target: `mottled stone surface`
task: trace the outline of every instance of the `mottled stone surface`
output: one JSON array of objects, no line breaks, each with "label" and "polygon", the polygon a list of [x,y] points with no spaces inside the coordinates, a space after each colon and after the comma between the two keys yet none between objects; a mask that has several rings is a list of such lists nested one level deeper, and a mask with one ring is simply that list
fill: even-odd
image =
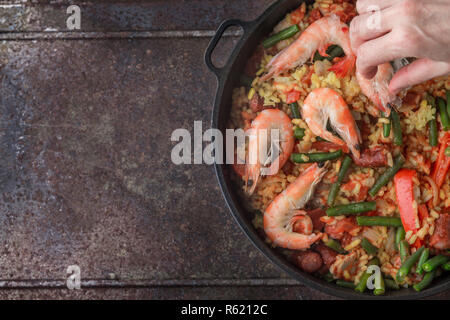
[{"label": "mottled stone surface", "polygon": [[51,290],[47,289],[27,290],[10,290],[0,291],[0,299],[182,299],[195,300],[199,299],[238,300],[259,299],[282,300],[318,300],[327,299],[328,296],[311,289],[300,286],[294,287],[273,287],[269,286],[259,287],[252,287],[240,286],[238,287],[176,287],[154,288],[132,288],[116,289],[104,288],[92,290],[69,290],[65,289]]},{"label": "mottled stone surface", "polygon": [[140,30],[165,31],[172,30],[214,30],[224,18],[236,18],[246,20],[256,19],[274,0],[230,0],[226,1],[196,0],[158,0],[156,1],[38,1],[40,4],[26,5],[20,5],[22,1],[16,1],[17,6],[0,7],[0,31],[62,31],[67,30],[66,22],[67,16],[66,11],[69,4],[76,4],[80,7],[82,16],[82,31],[117,31]]},{"label": "mottled stone surface", "polygon": [[[208,128],[217,81],[203,64],[203,53],[210,39],[201,38],[121,39],[26,41],[0,41],[0,229],[0,275],[2,287],[25,287],[21,289],[0,290],[0,298],[84,298],[193,299],[204,298],[227,299],[323,299],[331,297],[297,284],[260,254],[243,234],[230,215],[221,196],[212,167],[204,165],[174,165],[169,157],[174,143],[169,140],[174,129],[183,128],[193,132],[194,121],[203,121],[203,130]],[[163,30],[214,30],[222,19],[236,17],[250,20],[256,17],[272,2],[267,0],[237,1],[123,1],[119,4],[104,0],[88,5],[86,31]],[[43,31],[65,22],[54,10],[63,10],[67,1],[43,1],[12,15],[11,21],[0,20],[0,31]],[[79,291],[44,288],[44,279],[56,280],[48,286],[63,288],[67,265],[80,265],[83,281],[91,280],[92,288]],[[223,63],[237,38],[226,38],[216,54],[217,64]],[[110,279],[113,285],[125,288],[101,288]],[[145,288],[129,288],[137,284]],[[223,285],[225,279],[232,284]]]},{"label": "mottled stone surface", "polygon": [[185,128],[192,132],[194,121],[199,120],[208,128],[215,81],[202,64],[202,54],[208,39],[170,40],[141,40],[92,41],[80,42],[58,41],[48,43],[7,43],[3,48],[5,64],[1,72],[2,122],[8,129],[1,145],[9,155],[0,161],[4,180],[2,186],[4,221],[0,226],[0,234],[5,258],[4,272],[12,278],[53,278],[57,275],[64,275],[65,265],[79,264],[86,278],[101,278],[107,270],[113,270],[122,279],[198,277],[272,277],[280,274],[256,252],[234,224],[225,208],[211,167],[204,165],[174,165],[171,161],[171,132],[177,128]]}]

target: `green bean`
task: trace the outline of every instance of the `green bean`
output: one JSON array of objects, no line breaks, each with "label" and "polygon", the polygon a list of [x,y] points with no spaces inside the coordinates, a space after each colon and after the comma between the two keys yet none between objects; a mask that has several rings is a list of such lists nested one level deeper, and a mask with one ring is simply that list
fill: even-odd
[{"label": "green bean", "polygon": [[347,288],[354,289],[356,288],[356,285],[352,282],[340,280],[338,280],[337,279],[336,284],[339,286]]},{"label": "green bean", "polygon": [[403,144],[402,129],[401,130],[400,118],[398,114],[395,109],[392,109],[391,114],[392,125],[394,134],[394,138],[393,140],[395,145],[400,146]]},{"label": "green bean", "polygon": [[400,218],[387,217],[375,216],[357,216],[356,219],[359,226],[378,226],[397,227],[402,226],[402,223]]},{"label": "green bean", "polygon": [[384,123],[383,126],[383,136],[387,138],[388,137],[390,136],[391,127],[391,123]]},{"label": "green bean", "polygon": [[330,49],[329,57],[326,58],[330,61],[337,57],[341,57],[345,55],[345,53],[343,49],[339,46],[338,45],[334,45],[334,47]]},{"label": "green bean", "polygon": [[289,104],[291,111],[293,119],[300,119],[301,117],[299,110],[299,107],[297,102],[292,102],[294,103]]},{"label": "green bean", "polygon": [[448,157],[450,157],[450,147],[447,147],[445,150],[445,155]]},{"label": "green bean", "polygon": [[436,119],[433,119],[429,121],[429,142],[430,146],[437,146],[438,142],[438,133]]},{"label": "green bean", "polygon": [[446,90],[446,94],[447,106],[447,112],[450,117],[450,90]]},{"label": "green bean", "polygon": [[406,240],[402,240],[399,244],[399,249],[401,261],[403,263],[405,262],[409,254],[409,244]]},{"label": "green bean", "polygon": [[443,269],[447,271],[450,271],[450,262],[448,262],[446,263],[441,266],[442,268]]},{"label": "green bean", "polygon": [[421,247],[413,254],[406,259],[398,271],[396,276],[396,280],[400,283],[404,282],[405,279],[410,272],[412,268],[420,258],[425,249],[425,247]]},{"label": "green bean", "polygon": [[339,172],[337,177],[337,181],[341,183],[344,179],[347,172],[352,162],[352,158],[350,156],[346,155],[343,161]]},{"label": "green bean", "polygon": [[436,107],[436,103],[435,98],[433,95],[429,94],[427,94],[426,97],[427,103],[433,107],[434,108]]},{"label": "green bean", "polygon": [[378,248],[372,244],[370,242],[367,238],[363,238],[361,242],[361,245],[366,252],[371,255],[376,255]]},{"label": "green bean", "polygon": [[436,270],[432,270],[431,272],[426,273],[422,281],[421,282],[414,285],[413,286],[414,289],[419,292],[429,286],[433,280],[436,274]]},{"label": "green bean", "polygon": [[381,188],[389,183],[389,182],[401,168],[404,164],[405,160],[401,154],[394,158],[394,165],[386,170],[378,179],[369,191],[368,193],[373,197],[378,193]]},{"label": "green bean", "polygon": [[341,165],[340,171],[339,171],[338,175],[337,180],[332,186],[330,189],[327,202],[329,206],[333,206],[335,200],[338,194],[341,183],[343,180],[352,162],[352,158],[347,155],[346,155]]},{"label": "green bean", "polygon": [[326,282],[330,282],[329,283],[334,281],[334,279],[333,275],[329,272],[322,277]]},{"label": "green bean", "polygon": [[329,192],[327,202],[328,206],[333,206],[335,200],[339,192],[340,187],[340,183],[336,181],[331,187]]},{"label": "green bean", "polygon": [[434,257],[425,262],[422,267],[424,271],[429,272],[435,269],[439,266],[446,263],[450,260],[450,257],[443,255],[438,255]]},{"label": "green bean", "polygon": [[293,25],[283,30],[278,33],[273,35],[262,42],[263,45],[266,49],[271,47],[283,40],[290,38],[300,31],[300,29],[297,25]]},{"label": "green bean", "polygon": [[314,62],[319,60],[321,61],[325,60],[332,61],[334,58],[344,56],[345,54],[343,50],[340,46],[336,45],[332,45],[327,48],[326,52],[328,55],[328,57],[325,57],[321,55],[320,54],[317,50],[315,53],[313,61],[315,61]]},{"label": "green bean", "polygon": [[404,226],[399,226],[401,227],[398,227],[396,232],[395,239],[395,245],[398,252],[399,250],[399,244],[403,239],[404,241],[406,233],[405,231],[403,227]]},{"label": "green bean", "polygon": [[391,129],[391,123],[389,118],[387,117],[386,116],[384,112],[381,112],[382,117],[387,118],[385,119],[389,120],[389,123],[383,123],[383,136],[387,138],[388,137],[389,137]]},{"label": "green bean", "polygon": [[342,248],[341,244],[337,241],[333,239],[330,239],[327,241],[323,243],[328,247],[341,254],[347,254],[348,252]]},{"label": "green bean", "polygon": [[390,279],[384,279],[385,284],[386,288],[393,290],[399,290],[400,288],[400,287],[394,280]]},{"label": "green bean", "polygon": [[[360,278],[360,280],[355,289],[355,291],[362,293],[366,290],[367,286],[367,282],[371,274],[366,271]],[[367,266],[375,265],[379,265],[380,263],[378,259],[379,258],[374,258],[369,261]]]},{"label": "green bean", "polygon": [[367,266],[376,265],[380,265],[380,260],[376,257],[375,257],[370,260],[369,261],[367,265]]},{"label": "green bean", "polygon": [[302,140],[305,135],[305,129],[297,127],[295,127],[294,132],[294,137],[299,140]]},{"label": "green bean", "polygon": [[359,203],[355,203],[343,205],[336,206],[331,208],[328,208],[326,211],[327,216],[353,215],[371,211],[374,211],[376,208],[376,202],[361,202]]},{"label": "green bean", "polygon": [[422,253],[420,257],[417,265],[416,272],[418,274],[423,274],[424,270],[423,269],[423,265],[428,259],[430,250],[427,247]]},{"label": "green bean", "polygon": [[385,292],[385,284],[383,276],[381,272],[377,272],[375,276],[375,285],[374,292],[373,290],[374,295],[383,295]]},{"label": "green bean", "polygon": [[439,110],[442,124],[445,131],[448,131],[450,128],[450,121],[449,114],[448,116],[445,100],[439,97],[437,98],[438,106]]},{"label": "green bean", "polygon": [[[438,142],[438,131],[437,129],[436,114],[433,119],[428,122],[429,128],[429,142],[430,146],[437,146]],[[427,101],[430,106],[434,109],[436,109],[435,99],[432,95],[427,95]]]},{"label": "green bean", "polygon": [[342,156],[343,153],[341,149],[337,151],[328,153],[295,153],[291,154],[291,160],[296,163],[304,163],[319,162],[323,162],[329,160],[333,160],[338,158]]},{"label": "green bean", "polygon": [[355,291],[362,293],[366,290],[367,286],[367,282],[371,274],[367,272],[366,272],[360,277],[360,281],[355,288]]}]

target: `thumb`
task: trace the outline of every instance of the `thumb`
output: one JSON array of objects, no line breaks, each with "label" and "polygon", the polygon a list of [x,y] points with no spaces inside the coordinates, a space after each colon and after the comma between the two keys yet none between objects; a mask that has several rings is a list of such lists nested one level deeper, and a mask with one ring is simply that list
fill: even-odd
[{"label": "thumb", "polygon": [[389,85],[389,89],[391,93],[396,94],[403,89],[423,82],[436,77],[445,75],[450,72],[450,63],[444,62],[435,61],[428,59],[424,58],[415,61],[399,70],[393,77]]}]

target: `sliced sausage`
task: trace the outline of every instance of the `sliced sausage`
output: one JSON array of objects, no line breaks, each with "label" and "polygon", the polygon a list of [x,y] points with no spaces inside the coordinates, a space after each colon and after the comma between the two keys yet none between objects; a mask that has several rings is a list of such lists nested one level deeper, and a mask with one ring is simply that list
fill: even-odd
[{"label": "sliced sausage", "polygon": [[275,106],[270,106],[272,105],[266,106],[264,104],[264,98],[262,97],[257,93],[255,93],[249,103],[249,105],[253,112],[256,113],[266,109],[271,109],[278,108],[282,107],[280,103],[275,104]]},{"label": "sliced sausage", "polygon": [[263,98],[257,93],[255,93],[250,101],[250,107],[254,113],[259,112],[263,110],[264,108],[264,98]]},{"label": "sliced sausage", "polygon": [[327,265],[323,264],[321,268],[318,271],[319,274],[322,275],[327,275],[325,274],[329,273],[329,267],[328,269]]},{"label": "sliced sausage", "polygon": [[288,160],[282,168],[283,172],[287,175],[291,175],[293,171],[294,167],[295,169],[295,165],[292,161]]},{"label": "sliced sausage", "polygon": [[403,99],[403,103],[407,105],[411,105],[418,106],[420,102],[421,96],[420,94],[413,92],[408,92]]},{"label": "sliced sausage", "polygon": [[364,167],[385,167],[387,164],[387,158],[385,153],[383,149],[379,148],[375,149],[368,149],[364,150],[359,159],[353,156],[353,160],[357,166]]},{"label": "sliced sausage", "polygon": [[435,230],[433,234],[430,239],[430,245],[437,249],[442,250],[450,249],[450,214],[441,214],[439,218],[435,222]]},{"label": "sliced sausage", "polygon": [[318,208],[307,212],[313,223],[313,229],[315,230],[322,231],[325,225],[325,223],[320,220],[320,218],[326,215],[326,211],[322,209]]},{"label": "sliced sausage", "polygon": [[292,258],[294,262],[299,268],[308,273],[313,273],[317,271],[322,267],[323,263],[321,255],[316,252],[309,250],[305,251],[298,251],[293,254]]},{"label": "sliced sausage", "polygon": [[333,250],[321,243],[322,244],[317,244],[314,248],[315,251],[319,252],[322,258],[324,264],[329,268],[335,261],[338,254]]}]

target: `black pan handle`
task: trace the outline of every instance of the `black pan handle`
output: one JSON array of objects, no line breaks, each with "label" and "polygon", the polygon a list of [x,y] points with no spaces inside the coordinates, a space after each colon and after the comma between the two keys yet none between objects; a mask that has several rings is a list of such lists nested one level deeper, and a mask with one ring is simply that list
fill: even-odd
[{"label": "black pan handle", "polygon": [[226,66],[219,68],[214,65],[211,58],[213,52],[224,33],[229,27],[236,26],[240,27],[244,30],[244,34],[241,39],[244,38],[247,31],[249,29],[250,23],[235,19],[231,19],[229,20],[225,20],[219,27],[216,32],[216,33],[210,42],[205,53],[205,62],[208,68],[215,74],[218,79],[222,75],[222,70],[226,68]]}]

